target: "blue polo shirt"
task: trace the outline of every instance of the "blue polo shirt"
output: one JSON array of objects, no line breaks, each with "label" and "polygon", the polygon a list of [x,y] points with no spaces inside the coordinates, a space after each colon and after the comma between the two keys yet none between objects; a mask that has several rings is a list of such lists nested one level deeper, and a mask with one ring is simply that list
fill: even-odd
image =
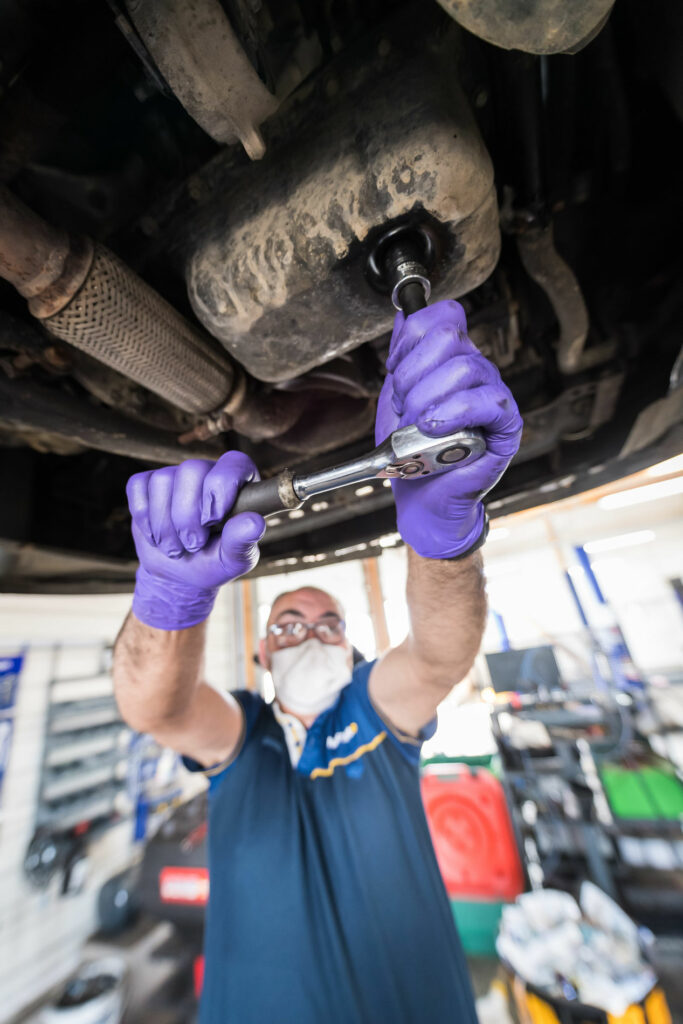
[{"label": "blue polo shirt", "polygon": [[367,695],[371,664],[360,664],[332,708],[320,715],[309,729],[298,765],[292,768],[283,732],[269,704],[247,690],[234,693],[245,714],[241,751],[229,766],[210,773],[209,822],[210,895],[205,930],[205,973],[199,1024],[473,1024],[477,1022],[467,969],[432,846],[420,796],[418,768],[421,741],[434,731],[433,724],[418,741],[391,728],[378,714]]}]

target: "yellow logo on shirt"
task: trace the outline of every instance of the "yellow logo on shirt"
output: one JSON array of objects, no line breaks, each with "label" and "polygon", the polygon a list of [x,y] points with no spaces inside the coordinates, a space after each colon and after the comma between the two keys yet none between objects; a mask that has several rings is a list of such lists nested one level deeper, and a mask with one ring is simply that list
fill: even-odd
[{"label": "yellow logo on shirt", "polygon": [[331,759],[327,767],[319,767],[313,770],[310,774],[310,778],[327,777],[331,777],[337,767],[344,766],[358,760],[366,753],[374,750],[385,740],[387,735],[386,731],[381,731],[369,742],[360,746],[348,755]]}]

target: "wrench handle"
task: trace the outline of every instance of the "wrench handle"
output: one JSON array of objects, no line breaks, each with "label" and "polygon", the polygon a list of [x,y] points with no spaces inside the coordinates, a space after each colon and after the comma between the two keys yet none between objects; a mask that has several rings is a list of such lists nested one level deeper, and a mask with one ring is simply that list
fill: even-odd
[{"label": "wrench handle", "polygon": [[230,518],[242,512],[249,511],[256,512],[266,517],[282,512],[298,508],[302,505],[302,501],[297,496],[293,486],[293,475],[287,468],[275,477],[265,480],[247,484],[241,489],[233,506],[228,516],[222,521],[221,526]]}]

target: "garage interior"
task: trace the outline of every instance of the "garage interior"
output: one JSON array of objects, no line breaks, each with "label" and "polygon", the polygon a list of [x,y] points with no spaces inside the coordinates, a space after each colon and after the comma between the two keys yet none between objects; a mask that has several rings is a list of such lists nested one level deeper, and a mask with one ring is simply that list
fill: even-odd
[{"label": "garage interior", "polygon": [[0,1024],[198,1024],[204,976],[203,928],[209,895],[207,779],[186,770],[180,755],[124,722],[112,687],[114,644],[131,606],[138,564],[125,488],[130,475],[241,451],[259,468],[233,507],[267,515],[257,566],[221,588],[208,622],[204,679],[221,693],[243,689],[273,704],[276,690],[258,655],[274,599],[300,587],[322,588],[340,600],[355,665],[376,661],[408,636],[407,553],[396,514],[394,485],[414,475],[454,474],[486,453],[489,439],[473,421],[444,439],[410,425],[375,438],[378,400],[387,384],[393,319],[457,298],[476,351],[492,363],[524,419],[518,452],[484,499],[490,529],[482,550],[488,607],[483,639],[472,668],[439,706],[437,731],[420,747],[419,788],[443,886],[467,959],[479,1024],[683,1024],[683,301],[680,232],[683,225],[683,16],[665,0],[532,0],[191,0],[13,0],[0,6]]},{"label": "garage interior", "polygon": [[[677,457],[603,488],[495,520],[486,548],[485,567],[490,607],[484,642],[475,666],[440,708],[438,730],[422,751],[423,796],[438,855],[474,978],[481,1021],[503,1021],[505,979],[494,947],[502,909],[523,892],[560,887],[567,891],[588,878],[617,900],[648,933],[650,960],[664,985],[673,1021],[683,1010],[680,976],[682,903],[683,691],[681,610],[683,463]],[[121,1021],[193,1021],[202,917],[208,886],[204,845],[205,784],[182,770],[176,756],[126,729],[116,713],[108,670],[113,640],[130,605],[130,593],[111,595],[1,595],[2,648],[4,719],[12,728],[3,745],[2,837],[3,1013],[7,1021],[43,1020],[33,1003],[47,1003],[84,961],[121,972],[125,1004]],[[344,562],[246,579],[224,589],[210,621],[206,677],[217,688],[253,687],[272,698],[272,683],[253,658],[272,597],[294,584],[321,586],[338,593],[347,609],[349,635],[364,658],[372,659],[402,638],[407,625],[404,599],[405,549],[394,532]],[[481,785],[492,786],[500,819],[476,808]],[[571,769],[582,741],[587,746],[576,775]]]}]

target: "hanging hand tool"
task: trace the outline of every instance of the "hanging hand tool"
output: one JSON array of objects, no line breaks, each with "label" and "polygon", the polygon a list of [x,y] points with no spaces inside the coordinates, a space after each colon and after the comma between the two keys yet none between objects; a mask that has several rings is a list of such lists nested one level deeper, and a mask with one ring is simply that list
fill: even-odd
[{"label": "hanging hand tool", "polygon": [[[481,430],[467,429],[441,437],[431,437],[424,434],[413,424],[394,431],[384,442],[369,453],[340,465],[307,474],[294,474],[286,468],[275,478],[243,486],[231,511],[230,516],[246,511],[254,511],[266,516],[299,508],[308,499],[343,486],[381,478],[417,479],[450,470],[465,462],[472,463],[487,450]],[[381,278],[383,289],[390,293],[393,305],[407,317],[427,305],[432,285],[411,231],[399,228],[389,232],[380,240],[371,257],[373,274]]]}]

